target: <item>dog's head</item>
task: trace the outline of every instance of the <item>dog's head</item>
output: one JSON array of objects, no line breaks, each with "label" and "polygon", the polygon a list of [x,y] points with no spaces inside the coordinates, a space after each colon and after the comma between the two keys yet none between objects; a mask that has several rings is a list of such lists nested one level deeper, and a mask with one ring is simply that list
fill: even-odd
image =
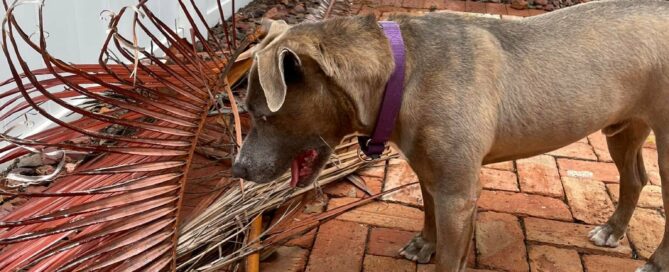
[{"label": "dog's head", "polygon": [[233,165],[233,175],[244,179],[262,183],[274,180],[290,168],[292,174],[291,185],[305,186],[313,182],[330,157],[334,147],[348,134],[366,129],[374,123],[378,106],[368,105],[370,101],[378,101],[393,66],[389,45],[373,17],[356,17],[290,26],[282,21],[271,21],[267,36],[256,46],[253,64],[248,76],[248,87],[245,105],[251,116],[253,125]]}]

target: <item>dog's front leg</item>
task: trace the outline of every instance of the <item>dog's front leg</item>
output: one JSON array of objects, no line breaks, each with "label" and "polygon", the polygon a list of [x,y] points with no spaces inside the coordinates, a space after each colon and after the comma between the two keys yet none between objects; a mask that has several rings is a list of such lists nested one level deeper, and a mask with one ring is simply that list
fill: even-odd
[{"label": "dog's front leg", "polygon": [[[428,263],[436,249],[436,228],[434,212],[434,202],[430,193],[427,189],[425,183],[420,183],[423,201],[424,213],[424,225],[422,231],[409,241],[407,245],[402,248],[399,253],[407,259],[421,263]],[[420,180],[424,180],[424,178],[419,178]]]},{"label": "dog's front leg", "polygon": [[[480,192],[478,181],[481,161],[471,155],[457,155],[452,152],[447,152],[449,159],[431,158],[427,160],[410,161],[420,180],[424,196],[424,203],[426,219],[423,232],[411,241],[407,247],[416,247],[422,249],[422,254],[419,250],[416,256],[423,257],[427,253],[432,253],[436,248],[436,255],[437,271],[452,272],[465,271],[467,262],[467,256],[473,240],[476,212],[476,201]],[[429,240],[431,233],[436,234],[435,240]],[[426,246],[434,246],[426,249]]]},{"label": "dog's front leg", "polygon": [[476,214],[477,206],[476,201],[480,192],[478,184],[478,175],[480,164],[477,166],[462,166],[457,169],[446,167],[447,174],[440,179],[439,183],[434,185],[433,193],[435,206],[435,219],[437,230],[437,240],[436,257],[437,267],[436,271],[465,271],[466,267],[469,250],[471,246],[475,229]]}]

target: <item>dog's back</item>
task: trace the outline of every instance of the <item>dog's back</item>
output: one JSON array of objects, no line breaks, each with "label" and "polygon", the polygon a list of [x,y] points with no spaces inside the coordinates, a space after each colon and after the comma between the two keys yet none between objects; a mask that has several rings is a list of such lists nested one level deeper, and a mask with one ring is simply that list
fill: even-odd
[{"label": "dog's back", "polygon": [[[630,119],[659,114],[669,101],[669,1],[599,1],[520,20],[505,20],[440,13],[419,17],[402,17],[397,19],[406,25],[413,40],[428,41],[411,45],[418,47],[417,62],[430,64],[416,69],[441,86],[445,86],[446,96],[456,96],[459,104],[475,103],[497,108],[489,110],[496,113],[495,128],[495,142],[487,159],[491,161],[505,160],[537,154],[564,146],[602,128]],[[430,77],[430,69],[443,70],[447,73]],[[458,107],[452,103],[442,107]],[[438,40],[440,44],[435,44],[430,40]],[[434,103],[434,98],[424,98]]]}]

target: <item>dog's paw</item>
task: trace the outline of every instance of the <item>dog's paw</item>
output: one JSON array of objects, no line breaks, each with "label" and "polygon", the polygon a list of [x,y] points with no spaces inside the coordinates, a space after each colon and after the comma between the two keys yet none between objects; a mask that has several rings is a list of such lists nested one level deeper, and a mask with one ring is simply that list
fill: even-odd
[{"label": "dog's paw", "polygon": [[645,265],[636,269],[635,272],[660,272],[660,269],[655,266],[654,264],[650,263],[646,263]]},{"label": "dog's paw", "polygon": [[429,263],[432,255],[435,251],[435,243],[426,241],[419,233],[404,247],[400,249],[399,254],[407,259],[421,263]]},{"label": "dog's paw", "polygon": [[613,232],[613,228],[607,224],[605,225],[599,226],[592,230],[588,235],[590,241],[599,246],[616,247],[619,245],[619,241],[621,237],[616,237]]}]

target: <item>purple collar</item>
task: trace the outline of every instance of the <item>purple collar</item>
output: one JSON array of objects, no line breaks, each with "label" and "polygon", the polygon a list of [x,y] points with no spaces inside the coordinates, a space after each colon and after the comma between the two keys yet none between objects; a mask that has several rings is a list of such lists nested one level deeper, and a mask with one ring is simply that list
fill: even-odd
[{"label": "purple collar", "polygon": [[374,159],[379,158],[385,149],[385,143],[390,139],[401,105],[402,99],[405,69],[405,48],[399,26],[396,22],[388,21],[380,21],[379,23],[390,43],[395,63],[395,67],[390,78],[386,84],[385,91],[378,115],[375,127],[371,137],[363,136],[358,137],[358,139],[361,149],[366,156]]}]

